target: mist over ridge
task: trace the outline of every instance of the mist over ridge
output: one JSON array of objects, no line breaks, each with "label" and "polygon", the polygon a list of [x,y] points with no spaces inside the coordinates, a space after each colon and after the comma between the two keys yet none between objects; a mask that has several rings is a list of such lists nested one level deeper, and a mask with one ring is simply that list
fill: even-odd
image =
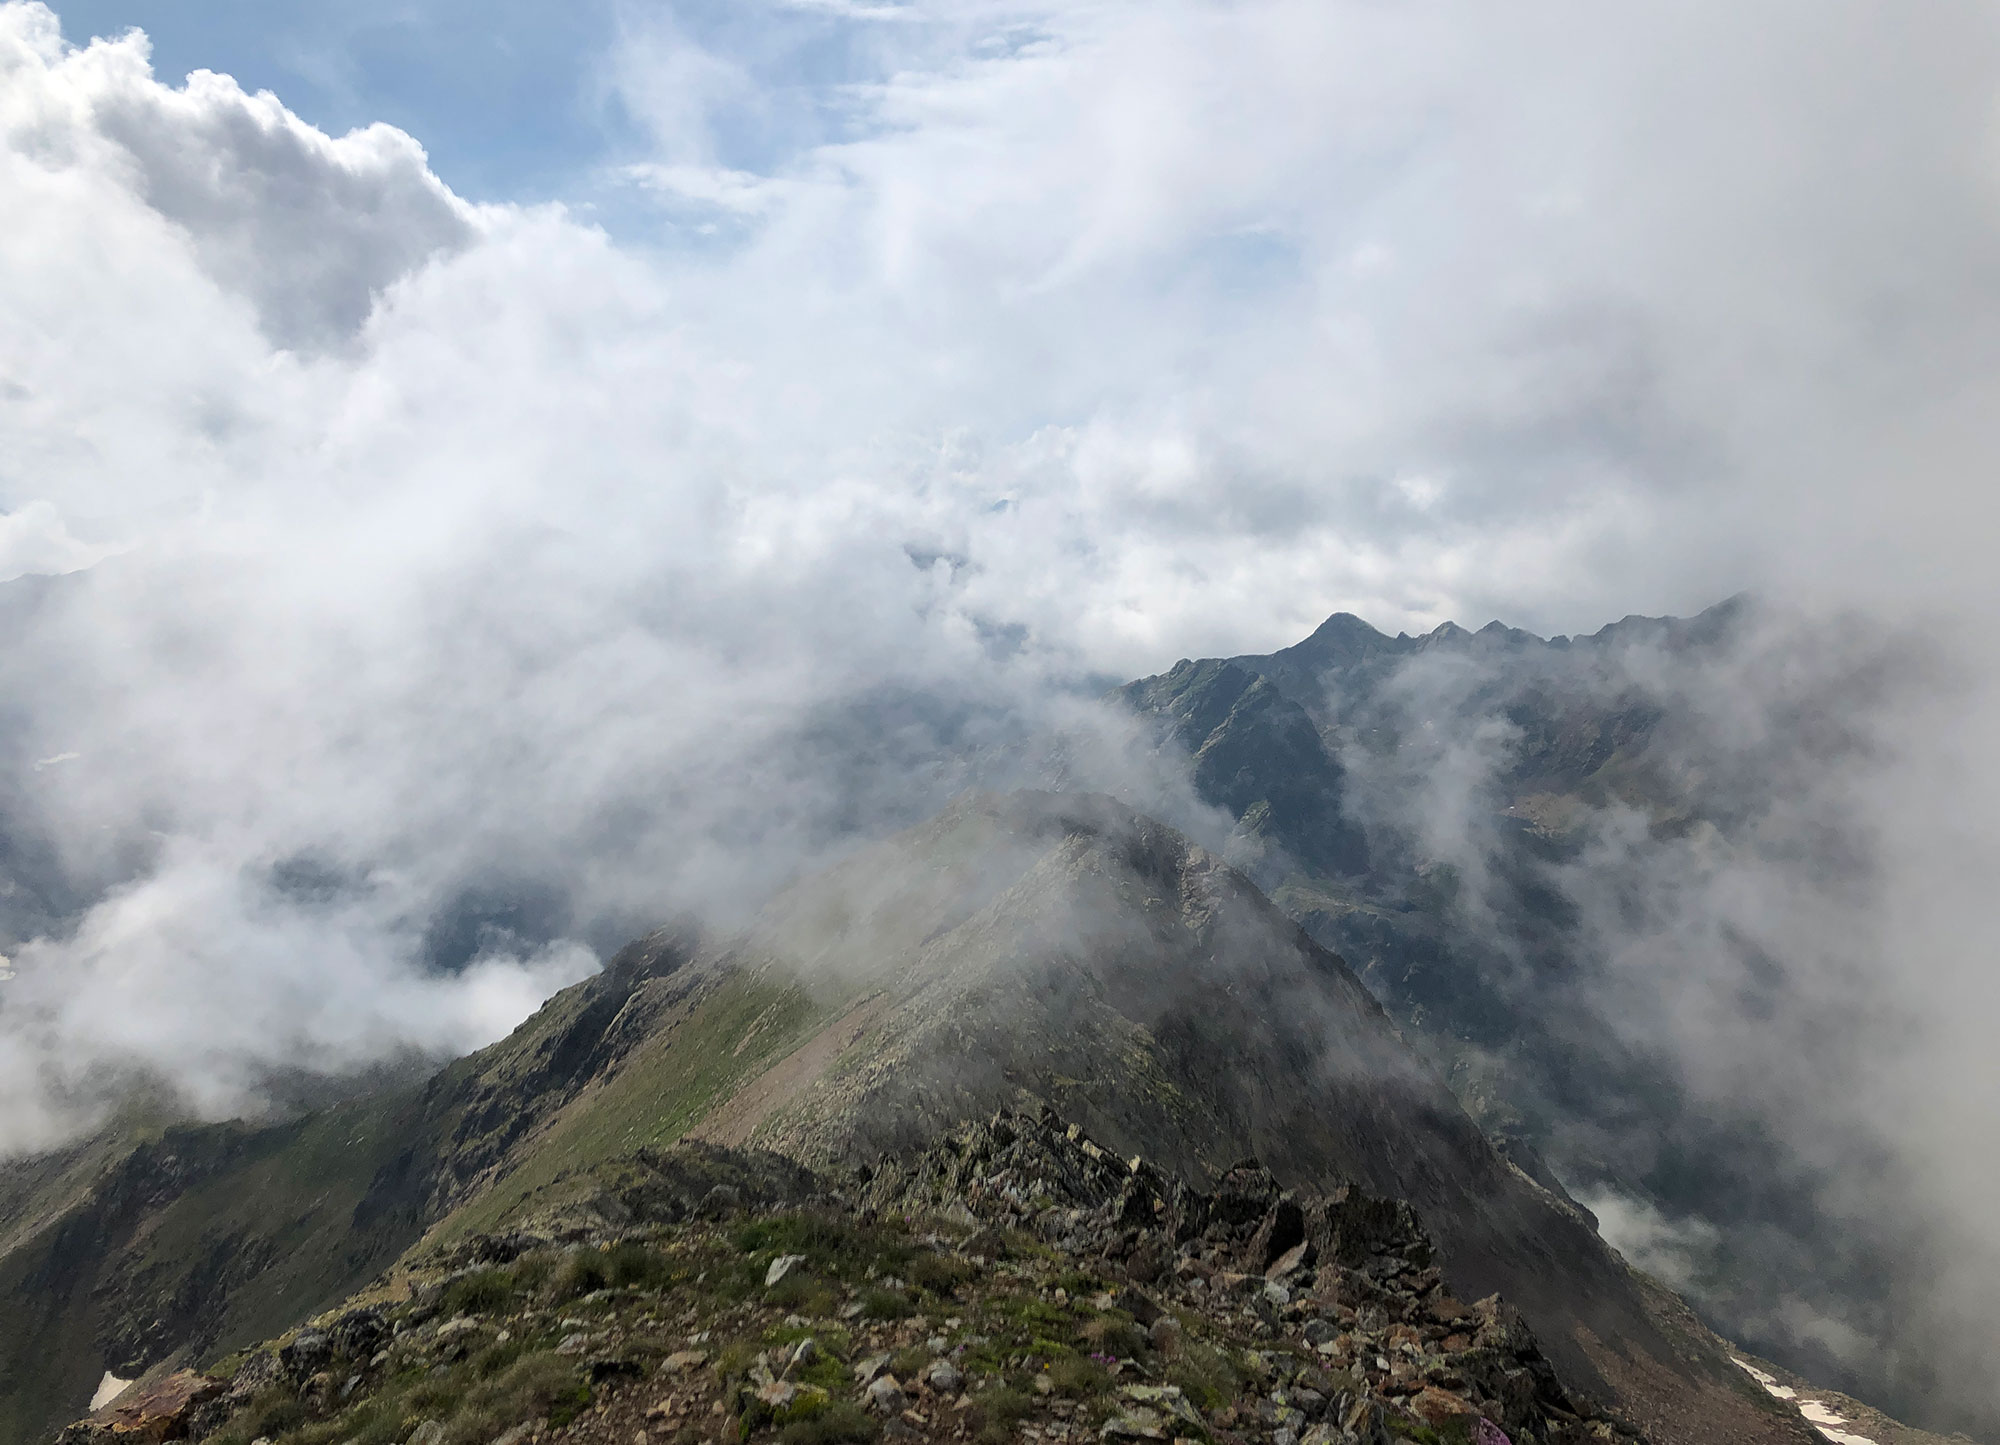
[{"label": "mist over ridge", "polygon": [[[135,1087],[206,1119],[268,1110],[298,1083],[456,1054],[498,1037],[641,930],[682,910],[734,928],[778,888],[979,788],[1101,789],[1236,859],[1400,1009],[1424,1008],[1483,1123],[1549,1154],[1644,1263],[1792,1355],[1992,1429],[1991,1357],[2000,989],[1988,942],[2000,796],[1993,490],[2000,352],[1990,120],[2000,21],[1956,0],[1912,21],[1863,3],[1610,17],[1588,6],[1295,4],[772,6],[739,26],[684,6],[633,17],[591,80],[638,136],[577,184],[527,203],[469,201],[410,134],[381,123],[335,137],[223,74],[156,75],[143,34],[90,39],[57,4],[0,6],[0,652],[0,1151],[71,1140]],[[1508,1029],[1539,1010],[1551,1047],[1614,1055],[1662,1093],[1580,1105],[1508,1051]],[[1239,665],[1186,679],[1183,736],[1101,695],[1185,657]],[[1640,625],[1583,646],[1612,617],[1697,613],[1746,587],[1759,602],[1701,646]],[[1421,976],[1429,947],[1478,975],[1459,1018]],[[1747,1299],[1730,1261],[1757,1252],[1798,1289]],[[1246,776],[1237,748],[1286,762],[1287,794]],[[1331,677],[1305,638],[1374,655]],[[1774,1167],[1747,1199],[1745,1159]]]}]

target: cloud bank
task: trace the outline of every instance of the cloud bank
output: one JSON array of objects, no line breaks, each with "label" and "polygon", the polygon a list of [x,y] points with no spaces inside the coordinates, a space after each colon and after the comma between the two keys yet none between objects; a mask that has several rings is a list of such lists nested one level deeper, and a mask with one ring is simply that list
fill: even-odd
[{"label": "cloud bank", "polygon": [[[3,1145],[46,1143],[86,1119],[107,1074],[138,1069],[213,1113],[254,1106],[270,1071],[301,1063],[332,1069],[488,1039],[622,932],[681,906],[733,918],[802,862],[1027,759],[1055,731],[1087,739],[1094,779],[1174,798],[1172,781],[1125,774],[1119,737],[1082,699],[1179,656],[1269,650],[1342,608],[1392,628],[1498,616],[1545,632],[1586,630],[1625,612],[1691,611],[1746,586],[1924,634],[1956,672],[1870,712],[1875,753],[1832,785],[1875,859],[1870,954],[1914,1031],[1868,1050],[1857,1104],[1897,1139],[1914,1187],[1977,1238],[1976,1201],[1991,1197],[1994,988],[1983,919],[1995,858],[1993,487],[2000,417],[2000,165],[1990,78],[2000,67],[2000,20],[1981,5],[1692,4],[1639,15],[1573,3],[930,4],[634,12],[602,76],[652,142],[589,183],[626,199],[615,237],[575,207],[470,205],[429,169],[419,141],[382,125],[334,138],[217,74],[163,85],[138,35],[78,45],[42,6],[9,0],[0,19],[0,577],[0,754]],[[1715,1001],[1690,971],[1689,1017]]]}]

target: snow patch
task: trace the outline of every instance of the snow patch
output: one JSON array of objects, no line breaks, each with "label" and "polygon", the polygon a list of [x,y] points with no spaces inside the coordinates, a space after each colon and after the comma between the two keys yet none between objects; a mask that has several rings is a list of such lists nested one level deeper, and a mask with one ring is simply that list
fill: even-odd
[{"label": "snow patch", "polygon": [[1849,1431],[1844,1428],[1849,1422],[1824,1402],[1808,1398],[1800,1398],[1797,1390],[1778,1382],[1774,1377],[1743,1360],[1732,1356],[1733,1362],[1748,1373],[1769,1393],[1779,1399],[1795,1403],[1800,1413],[1823,1436],[1837,1445],[1878,1445],[1871,1437]]},{"label": "snow patch", "polygon": [[94,1412],[111,1403],[132,1384],[132,1380],[119,1378],[107,1369],[90,1402],[90,1410]]}]

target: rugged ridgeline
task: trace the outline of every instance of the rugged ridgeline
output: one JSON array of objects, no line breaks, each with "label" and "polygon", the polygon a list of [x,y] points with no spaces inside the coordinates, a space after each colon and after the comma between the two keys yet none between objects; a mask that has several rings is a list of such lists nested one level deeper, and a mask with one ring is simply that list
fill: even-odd
[{"label": "rugged ridgeline", "polygon": [[[1705,756],[1706,771],[1689,767],[1690,740],[1666,688],[1644,686],[1625,663],[1635,655],[1699,660],[1725,649],[1748,607],[1736,600],[1689,620],[1630,618],[1587,638],[1546,640],[1494,623],[1474,633],[1448,623],[1422,637],[1384,635],[1353,615],[1336,614],[1300,644],[1269,655],[1182,661],[1166,673],[1128,684],[1114,696],[1153,725],[1160,746],[1188,753],[1198,794],[1238,820],[1228,852],[1315,939],[1352,961],[1372,990],[1448,1073],[1463,1102],[1533,1172],[1545,1150],[1574,1178],[1615,1180],[1635,1193],[1694,1208],[1682,1154],[1733,1159],[1739,1141],[1718,1139],[1653,1060],[1622,1050],[1613,1031],[1578,1023],[1574,982],[1585,963],[1571,934],[1572,910],[1548,879],[1548,867],[1570,860],[1594,808],[1621,803],[1668,831],[1742,806],[1754,792]],[[1486,872],[1480,897],[1469,901],[1456,865],[1435,863],[1395,804],[1369,798],[1343,757],[1411,793],[1430,766],[1461,768],[1485,728],[1484,765],[1452,834],[1481,844]],[[1633,1159],[1616,1153],[1620,1141],[1634,1142]]]},{"label": "rugged ridgeline", "polygon": [[1205,1191],[1109,1152],[1049,1111],[1002,1113],[870,1173],[819,1177],[776,1155],[689,1144],[641,1158],[620,1189],[421,1256],[305,1327],[221,1362],[213,1373],[183,1371],[147,1380],[63,1434],[63,1445],[111,1445],[150,1433],[232,1445],[273,1437],[467,1445],[540,1436],[587,1442],[772,1438],[790,1442],[1266,1439],[1285,1445],[1502,1445],[1617,1445],[1638,1440],[1632,1429],[1565,1390],[1517,1313],[1495,1296],[1468,1305],[1452,1296],[1432,1262],[1434,1247],[1408,1206],[1344,1188],[1331,1195],[1287,1192],[1260,1166],[1237,1165]]},{"label": "rugged ridgeline", "polygon": [[422,1087],[387,1091],[278,1127],[158,1128],[8,1170],[9,1226],[0,1274],[0,1393],[6,1439],[23,1441],[77,1413],[104,1368],[121,1375],[204,1363],[290,1327],[411,1256],[564,1210],[593,1209],[611,1217],[652,1174],[651,1153],[690,1137],[773,1148],[813,1168],[864,1170],[920,1150],[955,1126],[1026,1098],[1049,1101],[1119,1156],[1135,1154],[1188,1181],[1212,1178],[1254,1153],[1286,1187],[1330,1193],[1349,1185],[1412,1204],[1436,1240],[1440,1286],[1462,1301],[1498,1293],[1520,1311],[1567,1391],[1617,1408],[1655,1441],[1796,1439],[1797,1416],[1747,1384],[1713,1338],[1621,1265],[1575,1208],[1499,1156],[1343,963],[1282,916],[1247,879],[1167,829],[1102,798],[1027,794],[964,799],[938,818],[787,890],[744,936],[716,941],[669,929],[632,945],[599,976],[558,996],[507,1040],[448,1068]]},{"label": "rugged ridgeline", "polygon": [[[1448,624],[1423,637],[1386,636],[1355,617],[1337,614],[1298,645],[1267,655],[1184,662],[1117,695],[1155,728],[1161,747],[1190,753],[1200,794],[1238,820],[1226,850],[1314,938],[1347,959],[1483,1128],[1529,1173],[1646,1202],[1670,1219],[1703,1220],[1692,1283],[1710,1320],[1786,1364],[1910,1414],[1936,1410],[1942,1394],[1921,1349],[1851,1350],[1837,1357],[1788,1318],[1847,1318],[1892,1339],[1898,1281],[1924,1253],[1905,1212],[1823,1208],[1826,1186],[1815,1160],[1786,1153],[1751,1106],[1737,1114],[1690,1096],[1670,1048],[1654,1049],[1590,1001],[1617,995],[1578,897],[1593,897],[1615,932],[1664,900],[1648,890],[1714,841],[1716,855],[1770,848],[1828,878],[1856,866],[1833,827],[1803,826],[1792,807],[1855,746],[1843,728],[1884,676],[1851,639],[1787,631],[1773,648],[1757,607],[1739,598],[1689,620],[1630,618],[1587,637],[1544,639],[1494,623],[1474,633]],[[1754,727],[1731,710],[1747,691],[1763,699]],[[1744,941],[1741,972],[1755,979],[1768,964]],[[1451,809],[1441,824],[1424,807]]]}]

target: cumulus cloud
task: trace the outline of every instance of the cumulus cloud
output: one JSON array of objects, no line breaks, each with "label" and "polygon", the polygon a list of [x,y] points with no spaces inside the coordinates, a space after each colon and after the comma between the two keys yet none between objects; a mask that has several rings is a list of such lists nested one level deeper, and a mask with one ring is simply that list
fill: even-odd
[{"label": "cumulus cloud", "polygon": [[475,214],[430,173],[422,148],[408,135],[379,123],[336,140],[303,123],[268,92],[249,96],[228,76],[197,70],[179,90],[157,84],[150,71],[146,38],[138,32],[78,49],[65,44],[51,13],[16,5],[0,38],[0,73],[13,82],[1,118],[15,156],[87,184],[112,178],[157,216],[177,227],[205,275],[219,287],[249,300],[267,337],[278,347],[313,349],[352,338],[382,291],[433,256],[464,247],[475,235]]}]

